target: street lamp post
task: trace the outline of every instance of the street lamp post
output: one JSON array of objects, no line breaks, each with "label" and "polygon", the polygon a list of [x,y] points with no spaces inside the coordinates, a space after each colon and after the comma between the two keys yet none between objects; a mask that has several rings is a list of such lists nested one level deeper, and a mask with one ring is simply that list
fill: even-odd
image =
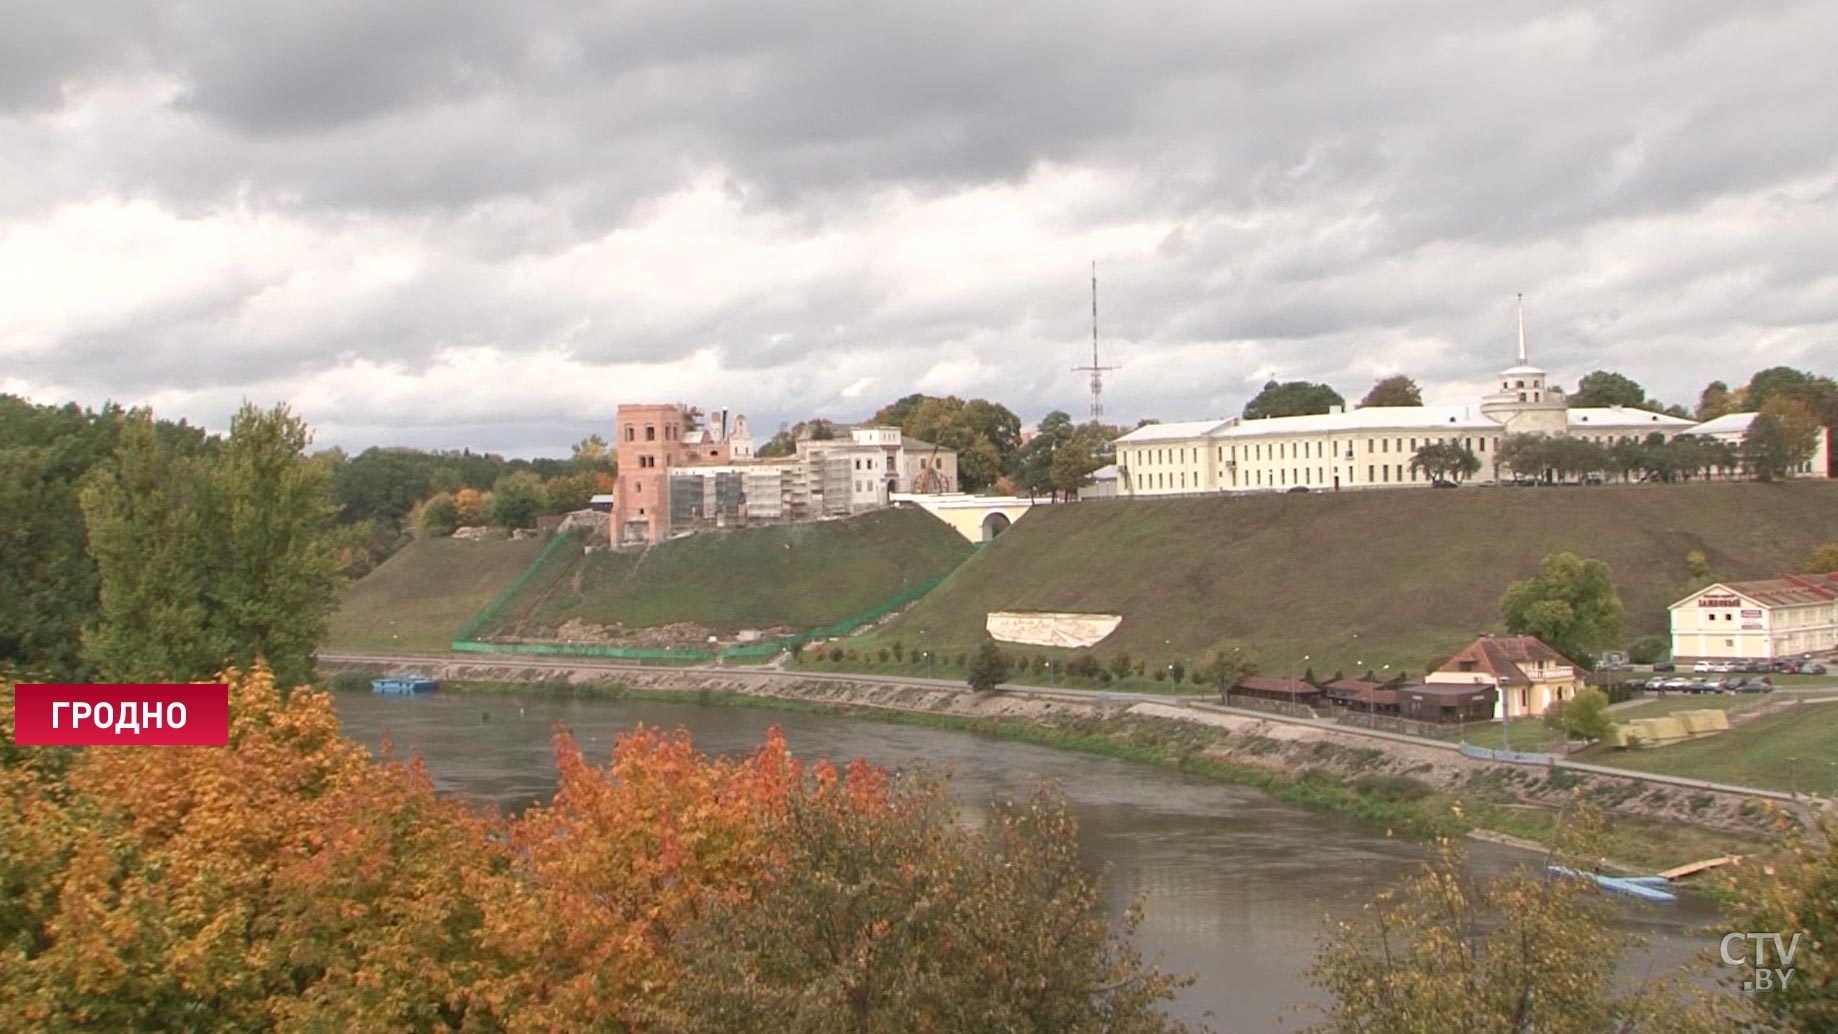
[{"label": "street lamp post", "polygon": [[1790,794],[1793,799],[1797,800],[1798,796],[1797,791],[1797,757],[1790,755],[1787,759],[1789,769],[1790,787]]},{"label": "street lamp post", "polygon": [[1501,712],[1503,750],[1511,751],[1510,736],[1510,705],[1508,693],[1509,679],[1503,676],[1498,681],[1497,688]]}]

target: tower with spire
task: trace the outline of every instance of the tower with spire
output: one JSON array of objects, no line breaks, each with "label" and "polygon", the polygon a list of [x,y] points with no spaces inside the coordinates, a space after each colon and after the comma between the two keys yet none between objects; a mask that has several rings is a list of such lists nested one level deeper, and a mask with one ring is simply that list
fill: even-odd
[{"label": "tower with spire", "polygon": [[1529,364],[1522,293],[1518,294],[1518,351],[1516,364],[1498,374],[1499,389],[1483,398],[1480,408],[1483,414],[1501,423],[1508,434],[1526,433],[1561,436],[1567,432],[1567,401],[1562,389],[1549,383],[1546,371]]}]

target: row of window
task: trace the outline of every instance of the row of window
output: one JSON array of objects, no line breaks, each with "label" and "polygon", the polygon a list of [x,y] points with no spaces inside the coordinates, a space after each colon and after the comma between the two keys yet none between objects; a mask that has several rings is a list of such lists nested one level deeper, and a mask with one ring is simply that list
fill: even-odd
[{"label": "row of window", "polygon": [[[656,425],[644,425],[644,441],[658,441],[657,429]],[[677,440],[678,430],[677,425],[667,424],[664,428],[664,440],[669,441]],[[637,440],[637,425],[627,424],[624,429],[624,439],[629,442]]]},{"label": "row of window", "polygon": [[[1293,442],[1257,443],[1243,447],[1246,462],[1262,462],[1268,460],[1323,458],[1338,454],[1332,451],[1333,443],[1326,440],[1304,440]],[[1471,452],[1487,453],[1487,438],[1474,436],[1421,438],[1400,436],[1391,438],[1365,438],[1368,453],[1414,453],[1420,445],[1459,442]],[[1199,447],[1163,447],[1129,451],[1129,465],[1140,467],[1199,462]],[[1239,445],[1229,446],[1230,461],[1235,465],[1239,459]],[[1218,446],[1217,460],[1222,463],[1227,462],[1228,446]],[[1349,440],[1348,447],[1350,457],[1353,444]]]}]

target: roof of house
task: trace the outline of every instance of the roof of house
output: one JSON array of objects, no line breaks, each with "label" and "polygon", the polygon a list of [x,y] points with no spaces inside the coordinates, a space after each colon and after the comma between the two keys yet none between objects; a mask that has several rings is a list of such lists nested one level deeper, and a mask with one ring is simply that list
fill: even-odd
[{"label": "roof of house", "polygon": [[1120,468],[1115,464],[1108,464],[1090,473],[1090,477],[1093,481],[1116,480],[1120,475]]},{"label": "roof of house", "polygon": [[1727,414],[1699,424],[1691,430],[1691,434],[1708,436],[1726,434],[1744,434],[1758,413],[1753,412]]},{"label": "roof of house", "polygon": [[1457,700],[1482,698],[1494,695],[1496,691],[1494,687],[1483,685],[1469,685],[1442,683],[1412,683],[1398,688],[1399,693],[1446,698],[1452,698]]},{"label": "roof of house", "polygon": [[1150,442],[1202,438],[1228,421],[1222,418],[1217,419],[1149,424],[1139,427],[1115,440],[1117,444],[1138,444]]},{"label": "roof of house", "polygon": [[[1533,636],[1495,636],[1483,635],[1457,653],[1439,668],[1438,672],[1488,674],[1496,681],[1505,680],[1524,683],[1533,681],[1524,669],[1526,665],[1537,666],[1536,662],[1569,666],[1580,671],[1582,667]],[[1462,667],[1463,661],[1472,661],[1474,665],[1470,670]]]},{"label": "roof of house", "polygon": [[1243,677],[1234,684],[1233,689],[1259,692],[1284,694],[1294,696],[1315,695],[1320,693],[1319,689],[1308,682],[1298,679],[1251,675]]},{"label": "roof of house", "polygon": [[1567,412],[1567,425],[1571,428],[1610,428],[1681,429],[1695,426],[1693,420],[1631,407],[1612,406],[1608,407],[1572,407]]},{"label": "roof of house", "polygon": [[1779,578],[1736,582],[1722,582],[1693,593],[1671,606],[1676,607],[1709,593],[1724,590],[1743,596],[1765,606],[1787,606],[1830,602],[1838,598],[1838,573],[1825,574],[1785,575]]}]

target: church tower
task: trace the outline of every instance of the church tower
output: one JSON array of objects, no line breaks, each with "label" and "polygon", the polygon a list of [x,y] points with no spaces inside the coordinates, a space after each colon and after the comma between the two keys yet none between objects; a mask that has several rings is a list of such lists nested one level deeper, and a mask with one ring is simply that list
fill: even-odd
[{"label": "church tower", "polygon": [[1484,397],[1481,404],[1481,413],[1501,423],[1507,434],[1539,434],[1562,437],[1567,431],[1567,401],[1562,389],[1549,383],[1545,371],[1529,364],[1527,353],[1522,293],[1518,305],[1518,354],[1516,364],[1499,373],[1499,390]]}]

